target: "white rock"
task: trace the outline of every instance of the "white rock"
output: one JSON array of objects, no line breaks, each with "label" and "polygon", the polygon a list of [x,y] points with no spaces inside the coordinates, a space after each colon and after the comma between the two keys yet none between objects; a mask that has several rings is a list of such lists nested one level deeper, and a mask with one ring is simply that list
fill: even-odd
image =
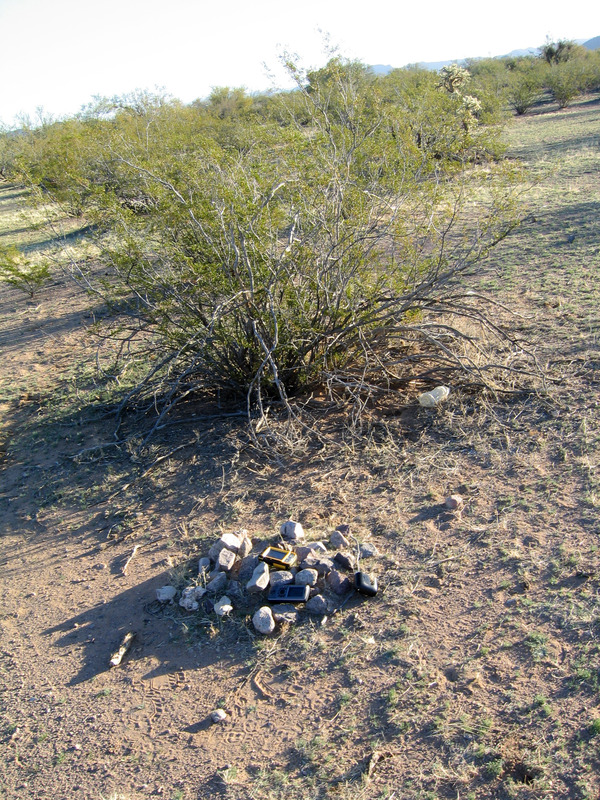
[{"label": "white rock", "polygon": [[221,723],[226,720],[227,716],[226,712],[222,709],[218,709],[211,713],[211,718],[212,722],[216,724]]},{"label": "white rock", "polygon": [[220,600],[215,603],[214,608],[215,613],[219,616],[224,616],[229,614],[233,609],[232,602],[228,596],[223,596]]},{"label": "white rock", "polygon": [[255,628],[260,634],[271,634],[275,628],[275,621],[273,617],[271,609],[267,606],[263,606],[256,611],[252,619]]},{"label": "white rock", "polygon": [[236,553],[229,549],[223,548],[219,554],[217,558],[216,565],[216,569],[227,572],[231,570],[235,563],[236,559]]},{"label": "white rock", "polygon": [[281,525],[280,532],[283,539],[292,542],[298,542],[304,540],[305,534],[302,525],[299,523],[289,520]]},{"label": "white rock", "polygon": [[201,599],[206,592],[205,588],[198,586],[189,586],[184,589],[180,598],[179,605],[186,610],[190,611],[194,611],[198,609],[199,605],[198,601]]},{"label": "white rock", "polygon": [[223,544],[223,548],[224,547],[236,553],[238,552],[241,543],[241,539],[240,535],[236,534],[228,533],[224,533],[220,538],[219,542]]},{"label": "white rock", "polygon": [[259,562],[259,563],[254,570],[251,579],[247,582],[246,590],[250,593],[259,593],[266,589],[269,584],[269,566],[264,562]]},{"label": "white rock", "polygon": [[158,588],[156,591],[156,598],[158,601],[163,603],[170,602],[173,600],[177,592],[176,588],[168,585]]}]

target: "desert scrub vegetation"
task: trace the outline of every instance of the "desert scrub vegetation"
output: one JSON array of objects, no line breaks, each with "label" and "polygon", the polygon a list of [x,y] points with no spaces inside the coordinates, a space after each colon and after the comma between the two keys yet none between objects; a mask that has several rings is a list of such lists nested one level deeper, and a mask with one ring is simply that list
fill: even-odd
[{"label": "desert scrub vegetation", "polygon": [[[477,99],[468,71],[452,67],[439,76],[419,69],[397,70],[381,79],[360,63],[334,58],[322,69],[308,73],[287,62],[297,89],[254,99],[237,90],[215,90],[207,102],[185,106],[167,97],[145,93],[99,101],[78,117],[34,129],[10,144],[10,167],[42,204],[52,199],[66,215],[84,218],[95,232],[98,260],[71,262],[72,275],[106,303],[112,314],[100,335],[118,342],[112,375],[143,369],[143,377],[126,391],[118,412],[135,405],[155,408],[152,431],[184,397],[242,404],[255,434],[273,432],[268,420],[283,415],[290,437],[310,426],[315,403],[343,409],[357,422],[368,403],[416,380],[424,384],[453,378],[483,387],[512,386],[513,376],[531,374],[522,352],[511,354],[511,340],[494,322],[485,298],[469,290],[464,280],[520,221],[521,173],[502,154],[498,108]],[[509,345],[501,356],[487,357],[477,334],[485,329]]]}]

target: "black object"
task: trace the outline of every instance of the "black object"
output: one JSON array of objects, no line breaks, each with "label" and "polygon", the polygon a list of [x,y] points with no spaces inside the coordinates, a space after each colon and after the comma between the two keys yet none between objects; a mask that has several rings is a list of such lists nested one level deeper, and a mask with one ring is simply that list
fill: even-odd
[{"label": "black object", "polygon": [[289,602],[296,603],[305,602],[309,599],[310,590],[309,586],[286,585],[277,585],[270,590],[268,597],[268,601],[277,603],[282,602]]},{"label": "black object", "polygon": [[355,572],[355,589],[360,593],[367,596],[376,596],[378,589],[377,580],[376,578],[372,579],[364,572]]}]

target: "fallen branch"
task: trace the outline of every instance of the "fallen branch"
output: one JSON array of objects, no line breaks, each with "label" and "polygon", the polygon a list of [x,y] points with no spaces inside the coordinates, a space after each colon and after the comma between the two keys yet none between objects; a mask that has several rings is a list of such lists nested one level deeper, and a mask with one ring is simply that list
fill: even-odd
[{"label": "fallen branch", "polygon": [[125,635],[119,648],[112,656],[110,660],[110,666],[116,667],[120,665],[125,655],[129,650],[136,635],[136,633],[130,631]]},{"label": "fallen branch", "polygon": [[122,569],[122,575],[125,576],[127,575],[127,570],[130,563],[133,559],[138,551],[141,547],[141,544],[136,544],[134,547],[132,552],[130,556],[127,560]]}]

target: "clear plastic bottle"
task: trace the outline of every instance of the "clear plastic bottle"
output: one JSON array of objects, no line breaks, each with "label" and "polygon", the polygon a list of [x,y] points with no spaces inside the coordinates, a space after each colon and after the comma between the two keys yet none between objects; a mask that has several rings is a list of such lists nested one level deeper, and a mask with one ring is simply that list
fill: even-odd
[{"label": "clear plastic bottle", "polygon": [[431,390],[420,395],[418,399],[421,406],[431,408],[436,406],[448,398],[450,391],[449,387],[445,386],[439,386]]}]

